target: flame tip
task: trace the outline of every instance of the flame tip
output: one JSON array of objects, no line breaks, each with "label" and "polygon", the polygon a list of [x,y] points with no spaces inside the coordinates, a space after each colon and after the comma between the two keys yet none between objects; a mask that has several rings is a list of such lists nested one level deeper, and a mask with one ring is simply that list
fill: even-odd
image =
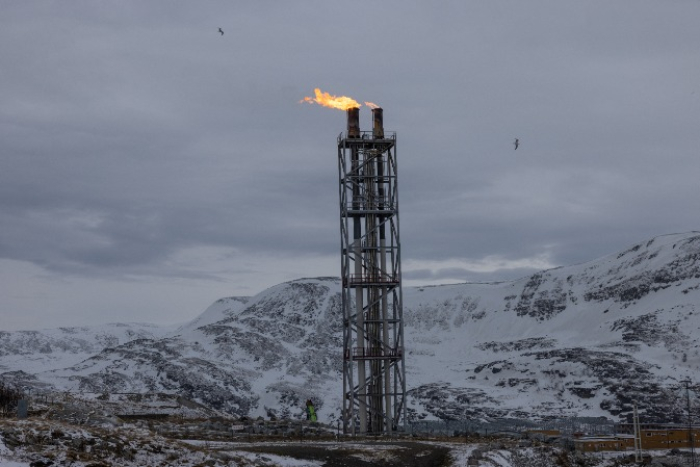
[{"label": "flame tip", "polygon": [[327,107],[343,110],[347,110],[351,108],[358,108],[361,106],[358,102],[351,98],[346,96],[334,96],[327,92],[322,92],[320,88],[314,88],[315,97],[305,97],[299,102],[307,102],[311,104],[315,103]]}]

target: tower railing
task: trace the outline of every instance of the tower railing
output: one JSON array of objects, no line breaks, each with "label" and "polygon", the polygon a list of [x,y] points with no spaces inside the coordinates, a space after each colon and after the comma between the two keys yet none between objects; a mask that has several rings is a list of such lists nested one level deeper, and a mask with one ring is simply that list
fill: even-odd
[{"label": "tower railing", "polygon": [[398,274],[394,275],[374,274],[368,273],[366,274],[350,274],[346,277],[343,278],[343,286],[347,287],[373,285],[382,285],[386,286],[393,285],[397,285],[401,282]]},{"label": "tower railing", "polygon": [[387,359],[393,360],[402,358],[403,354],[403,348],[390,348],[386,349],[382,347],[378,348],[362,347],[354,347],[351,352],[347,350],[345,352],[345,360],[349,359],[351,353],[353,360]]}]

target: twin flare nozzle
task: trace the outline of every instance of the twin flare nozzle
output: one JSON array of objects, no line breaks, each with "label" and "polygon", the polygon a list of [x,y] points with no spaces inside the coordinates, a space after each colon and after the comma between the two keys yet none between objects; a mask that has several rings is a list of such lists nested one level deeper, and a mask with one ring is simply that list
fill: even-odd
[{"label": "twin flare nozzle", "polygon": [[[317,104],[323,106],[347,111],[347,136],[350,138],[360,138],[361,134],[359,122],[359,109],[362,105],[352,98],[345,96],[335,96],[326,92],[322,92],[319,88],[315,88],[315,97],[304,97],[299,103]],[[383,118],[383,111],[381,107],[374,103],[365,101],[365,105],[369,107],[372,111],[373,121],[373,127],[372,134],[375,139],[384,139]]]}]

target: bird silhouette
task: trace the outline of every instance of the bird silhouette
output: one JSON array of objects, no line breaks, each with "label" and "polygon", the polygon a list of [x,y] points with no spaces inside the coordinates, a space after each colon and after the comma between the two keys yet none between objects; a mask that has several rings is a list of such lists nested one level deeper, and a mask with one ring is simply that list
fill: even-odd
[{"label": "bird silhouette", "polygon": [[517,150],[519,146],[519,140],[517,137],[514,142],[514,149]]},{"label": "bird silhouette", "polygon": [[224,34],[224,30],[223,32],[222,28],[218,28],[218,32],[223,36]]}]

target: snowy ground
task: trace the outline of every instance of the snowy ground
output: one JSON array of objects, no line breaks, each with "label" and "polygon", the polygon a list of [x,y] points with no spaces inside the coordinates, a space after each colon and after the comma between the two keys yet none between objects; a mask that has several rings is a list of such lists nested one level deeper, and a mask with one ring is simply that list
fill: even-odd
[{"label": "snowy ground", "polygon": [[[205,465],[214,466],[247,467],[257,466],[276,467],[316,467],[345,465],[382,466],[406,465],[406,458],[400,455],[407,454],[417,461],[414,465],[424,466],[441,465],[430,461],[430,455],[439,450],[450,452],[455,466],[467,466],[467,460],[477,445],[457,445],[437,442],[405,443],[373,441],[363,442],[348,441],[340,442],[215,442],[199,440],[176,441],[159,439],[154,436],[147,442],[136,433],[128,439],[131,446],[136,446],[145,441],[132,457],[119,456],[115,453],[129,450],[114,445],[114,455],[102,453],[97,459],[97,448],[84,450],[82,460],[69,446],[81,446],[80,440],[89,439],[94,435],[77,430],[69,433],[66,426],[59,427],[16,422],[9,424],[5,422],[0,425],[1,433],[12,433],[13,444],[20,439],[33,445],[8,447],[5,442],[4,435],[0,437],[0,467],[29,467],[31,462],[41,461],[46,462],[51,461],[56,465],[70,465],[74,467],[86,467],[92,464],[129,467],[148,465],[174,465],[192,467]],[[36,441],[32,436],[48,429],[70,437],[69,443],[49,445],[39,450]],[[316,459],[301,459],[295,456],[300,453],[312,457],[321,457]],[[49,434],[44,441],[48,443],[55,438]],[[288,452],[296,455],[281,455],[278,451]],[[496,465],[508,466],[507,462]],[[119,438],[116,433],[112,439]]]},{"label": "snowy ground", "polygon": [[[197,467],[339,467],[343,466],[364,467],[382,466],[387,467],[444,467],[448,465],[459,467],[473,466],[482,467],[556,467],[562,465],[576,465],[574,455],[553,446],[519,446],[512,440],[491,439],[487,442],[464,443],[455,439],[427,440],[403,439],[353,439],[337,440],[273,441],[253,438],[246,441],[216,441],[197,439],[182,440],[165,438],[150,430],[133,426],[79,426],[48,420],[0,420],[0,467],[60,466],[83,467],[127,467],[160,466]],[[632,453],[610,453],[588,454],[586,467],[612,467],[620,465],[617,460]],[[691,464],[687,457],[665,458],[665,465],[683,466]],[[645,452],[656,458],[663,456],[664,452]]]}]

